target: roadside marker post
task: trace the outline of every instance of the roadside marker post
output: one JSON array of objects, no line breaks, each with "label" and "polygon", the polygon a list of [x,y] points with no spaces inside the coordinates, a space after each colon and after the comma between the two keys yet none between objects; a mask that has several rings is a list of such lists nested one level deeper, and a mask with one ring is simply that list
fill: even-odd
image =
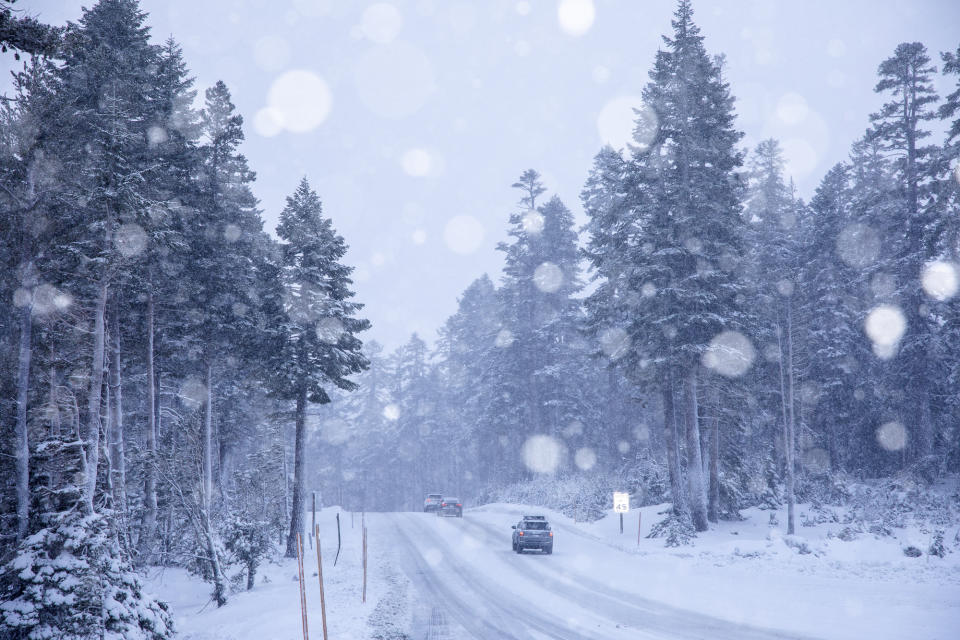
[{"label": "roadside marker post", "polygon": [[327,628],[325,610],[325,600],[322,567],[322,558],[319,534],[319,525],[314,525],[314,534],[317,542],[316,546],[318,570],[318,577],[320,589],[321,612],[322,620],[322,624],[323,640],[327,640]]},{"label": "roadside marker post", "polygon": [[642,512],[638,510],[638,535],[637,542],[638,548],[640,545],[642,526]]},{"label": "roadside marker post", "polygon": [[297,550],[298,572],[298,580],[300,592],[300,597],[302,620],[303,636],[304,640],[309,640],[308,620],[307,611],[305,583],[303,559],[303,547],[301,534],[297,532]]},{"label": "roadside marker post", "polygon": [[341,548],[341,539],[340,520],[340,516],[339,511],[336,515],[337,526],[338,540],[338,545],[337,552],[335,558],[334,566],[336,566]]},{"label": "roadside marker post", "polygon": [[362,603],[366,603],[367,577],[367,567],[368,563],[367,544],[367,529],[364,524],[362,528],[362,559],[363,571],[362,594]]},{"label": "roadside marker post", "polygon": [[316,524],[316,494],[315,490],[312,494],[312,511],[311,536],[310,535],[311,542],[311,546],[313,543],[314,533],[317,527]]}]

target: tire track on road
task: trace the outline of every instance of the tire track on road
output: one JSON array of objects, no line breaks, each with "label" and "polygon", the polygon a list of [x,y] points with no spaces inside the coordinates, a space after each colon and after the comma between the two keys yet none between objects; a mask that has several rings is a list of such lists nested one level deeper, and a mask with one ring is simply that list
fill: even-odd
[{"label": "tire track on road", "polygon": [[[611,587],[585,575],[572,576],[555,566],[556,553],[562,553],[562,542],[550,562],[532,562],[523,568],[537,573],[562,589],[569,600],[582,603],[587,602],[602,610],[613,619],[630,624],[631,628],[642,629],[656,633],[661,637],[695,640],[703,639],[716,640],[814,640],[810,637],[774,630],[742,625],[689,610],[678,608]],[[491,545],[500,545],[503,535],[491,525],[464,518],[465,528],[477,533]]]},{"label": "tire track on road", "polygon": [[[479,639],[512,638],[517,640],[533,638],[552,638],[558,640],[607,640],[615,630],[611,628],[600,633],[581,626],[573,627],[538,609],[535,603],[523,599],[499,585],[491,583],[487,577],[464,565],[458,558],[458,553],[443,536],[415,518],[406,517],[414,514],[396,514],[398,533],[409,550],[409,559],[416,567],[415,573],[409,577],[415,582],[422,581],[425,591],[438,603],[444,603],[445,609],[451,612],[466,632]],[[427,539],[432,548],[437,548],[450,563],[446,565],[452,572],[453,579],[441,580],[420,553],[420,547]],[[419,545],[413,542],[411,534],[416,532]],[[574,601],[569,605],[573,611],[578,608]],[[635,638],[643,637],[633,633],[628,637]],[[475,596],[465,601],[463,596]]]}]

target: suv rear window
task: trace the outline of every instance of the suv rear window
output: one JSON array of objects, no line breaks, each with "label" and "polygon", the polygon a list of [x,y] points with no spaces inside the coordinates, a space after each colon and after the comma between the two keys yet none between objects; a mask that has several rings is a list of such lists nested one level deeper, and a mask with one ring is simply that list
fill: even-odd
[{"label": "suv rear window", "polygon": [[428,494],[427,498],[430,499],[435,499],[439,500],[443,498],[441,494]]},{"label": "suv rear window", "polygon": [[526,530],[544,530],[548,528],[547,522],[541,520],[539,521],[524,521],[522,524],[522,528]]},{"label": "suv rear window", "polygon": [[452,498],[448,497],[443,499],[444,502],[450,504],[456,504],[461,502],[458,498]]}]

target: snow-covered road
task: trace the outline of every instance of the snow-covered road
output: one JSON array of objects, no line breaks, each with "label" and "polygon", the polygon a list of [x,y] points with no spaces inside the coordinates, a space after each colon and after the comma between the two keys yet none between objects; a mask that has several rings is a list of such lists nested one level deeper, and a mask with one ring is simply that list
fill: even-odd
[{"label": "snow-covered road", "polygon": [[779,631],[759,629],[680,609],[613,588],[579,560],[586,554],[600,558],[615,554],[625,559],[622,553],[570,530],[568,540],[559,532],[553,556],[529,553],[518,556],[510,550],[509,525],[500,529],[486,518],[449,519],[414,513],[375,515],[377,529],[394,540],[397,561],[417,590],[418,611],[414,611],[414,638],[502,638],[613,639],[620,638],[765,640],[803,637]]}]

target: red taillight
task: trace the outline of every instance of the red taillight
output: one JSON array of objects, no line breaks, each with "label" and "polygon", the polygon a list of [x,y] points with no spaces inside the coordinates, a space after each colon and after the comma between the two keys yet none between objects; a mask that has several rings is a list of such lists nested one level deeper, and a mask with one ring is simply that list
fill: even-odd
[{"label": "red taillight", "polygon": [[524,534],[524,532],[523,531],[519,531],[518,534],[519,536],[523,536]]},{"label": "red taillight", "polygon": [[549,538],[550,537],[553,537],[553,533],[552,531],[548,533]]},{"label": "red taillight", "polygon": [[458,507],[462,507],[462,504],[461,503],[457,503],[456,506]]}]

